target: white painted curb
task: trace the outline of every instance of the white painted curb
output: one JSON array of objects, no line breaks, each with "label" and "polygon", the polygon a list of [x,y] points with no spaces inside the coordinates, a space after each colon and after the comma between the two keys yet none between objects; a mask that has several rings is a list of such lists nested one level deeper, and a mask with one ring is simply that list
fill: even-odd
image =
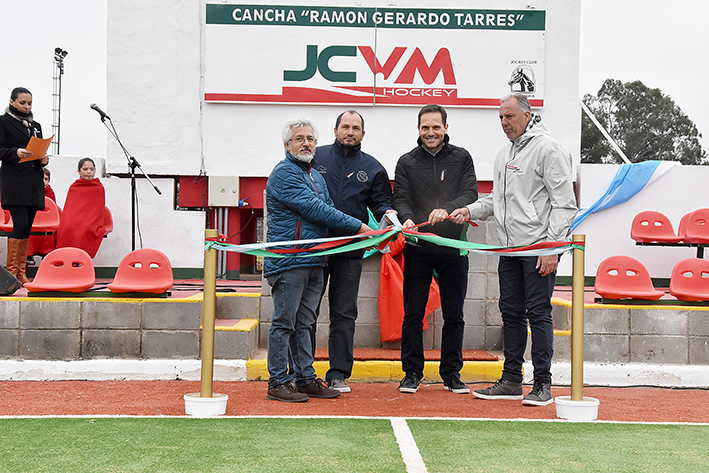
[{"label": "white painted curb", "polygon": [[[49,381],[60,380],[93,380],[97,381],[118,380],[176,380],[199,381],[201,370],[201,360],[126,360],[106,359],[99,360],[56,361],[42,360],[0,360],[0,381],[15,380]],[[214,360],[214,381],[242,381],[247,380],[246,369],[246,360]]]}]

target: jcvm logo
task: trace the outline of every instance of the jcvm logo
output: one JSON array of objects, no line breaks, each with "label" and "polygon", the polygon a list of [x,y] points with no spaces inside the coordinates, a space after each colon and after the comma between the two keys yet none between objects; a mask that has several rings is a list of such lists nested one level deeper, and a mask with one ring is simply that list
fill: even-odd
[{"label": "jcvm logo", "polygon": [[[408,47],[395,47],[382,65],[370,46],[354,46],[338,45],[328,46],[318,53],[318,45],[307,45],[306,52],[306,67],[302,70],[284,70],[283,81],[297,82],[310,80],[317,73],[330,82],[349,83],[356,83],[357,75],[355,71],[334,71],[329,64],[332,57],[356,57],[358,51],[369,67],[373,74],[381,74],[386,81],[399,64]],[[431,62],[427,62],[421,50],[417,47],[411,54],[393,84],[413,85],[417,71],[425,84],[430,85],[442,74],[445,85],[453,86],[457,85],[449,50],[445,48],[440,48]]]}]

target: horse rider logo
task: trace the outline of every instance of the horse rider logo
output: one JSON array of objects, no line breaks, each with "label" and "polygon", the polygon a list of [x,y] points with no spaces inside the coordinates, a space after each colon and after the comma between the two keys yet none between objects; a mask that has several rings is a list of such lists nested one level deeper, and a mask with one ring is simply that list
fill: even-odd
[{"label": "horse rider logo", "polygon": [[357,176],[358,181],[364,183],[368,181],[368,173],[367,175],[366,171],[358,171]]},{"label": "horse rider logo", "polygon": [[527,65],[516,66],[508,82],[511,93],[519,92],[528,93],[533,93],[535,90],[535,75],[533,69]]}]

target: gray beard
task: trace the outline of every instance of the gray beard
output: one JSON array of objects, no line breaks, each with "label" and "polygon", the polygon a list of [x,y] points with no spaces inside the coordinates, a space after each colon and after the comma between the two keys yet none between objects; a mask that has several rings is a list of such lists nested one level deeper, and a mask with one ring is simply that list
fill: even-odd
[{"label": "gray beard", "polygon": [[314,156],[314,154],[308,155],[295,154],[294,157],[299,160],[306,163],[310,163],[312,160]]}]

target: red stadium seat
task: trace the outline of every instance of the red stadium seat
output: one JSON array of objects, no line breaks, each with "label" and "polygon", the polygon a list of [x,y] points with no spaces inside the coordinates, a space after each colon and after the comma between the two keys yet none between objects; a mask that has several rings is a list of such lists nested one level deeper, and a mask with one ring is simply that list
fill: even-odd
[{"label": "red stadium seat", "polygon": [[709,260],[694,258],[690,258],[679,261],[674,267],[671,276],[670,285],[670,293],[679,300],[686,301],[709,301]]},{"label": "red stadium seat", "polygon": [[605,299],[631,299],[658,300],[666,293],[654,289],[649,273],[644,265],[636,259],[628,256],[617,255],[604,259],[598,267],[595,282],[595,292]]},{"label": "red stadium seat", "polygon": [[57,204],[51,199],[45,196],[45,210],[41,210],[36,213],[32,228],[32,232],[55,232],[58,230],[60,223],[60,210]]},{"label": "red stadium seat", "polygon": [[95,275],[93,263],[91,257],[82,249],[70,247],[65,247],[51,251],[42,261],[38,269],[36,276],[33,281],[24,285],[29,292],[43,292],[52,291],[77,293],[86,291],[95,285]]},{"label": "red stadium seat", "polygon": [[[45,197],[45,209],[43,210],[37,211],[31,230],[33,232],[54,233],[59,229],[61,211],[56,203],[48,197]],[[0,224],[0,231],[8,232],[12,232],[13,228],[13,223],[9,211],[4,211],[4,222]]]},{"label": "red stadium seat", "polygon": [[153,249],[140,249],[131,252],[122,259],[119,265],[113,282],[108,285],[109,290],[114,293],[143,292],[160,294],[168,291],[173,285],[173,276],[170,261],[164,253]]},{"label": "red stadium seat", "polygon": [[704,244],[709,244],[709,208],[701,208],[693,212],[687,217],[685,241],[687,243]]},{"label": "red stadium seat", "polygon": [[1,220],[0,225],[0,231],[5,232],[12,232],[13,225],[10,212],[7,210],[3,210],[0,219]]},{"label": "red stadium seat", "polygon": [[671,222],[664,214],[654,211],[644,211],[637,214],[632,223],[631,228],[631,238],[637,242],[646,243],[654,242],[665,243],[678,243],[682,240],[674,232]]},{"label": "red stadium seat", "polygon": [[113,231],[113,221],[112,214],[108,208],[109,207],[104,207],[104,222],[105,236]]},{"label": "red stadium seat", "polygon": [[687,243],[686,238],[686,231],[689,218],[693,212],[690,212],[686,214],[681,218],[680,223],[678,227],[678,237],[682,239],[681,240],[682,242]]}]

